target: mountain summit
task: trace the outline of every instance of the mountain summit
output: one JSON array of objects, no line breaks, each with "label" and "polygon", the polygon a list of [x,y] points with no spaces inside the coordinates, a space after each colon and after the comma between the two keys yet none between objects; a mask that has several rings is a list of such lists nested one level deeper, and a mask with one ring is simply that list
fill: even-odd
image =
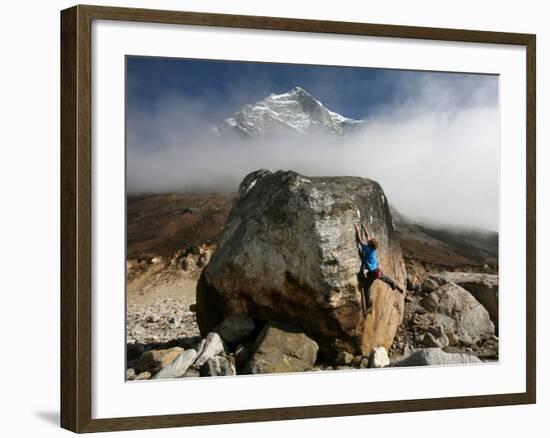
[{"label": "mountain summit", "polygon": [[220,135],[232,131],[245,136],[252,137],[283,133],[308,134],[316,132],[325,133],[341,136],[355,130],[362,125],[365,121],[347,118],[330,110],[301,87],[295,87],[284,94],[271,94],[264,99],[254,104],[245,105],[231,117],[224,120],[221,124],[214,128]]}]

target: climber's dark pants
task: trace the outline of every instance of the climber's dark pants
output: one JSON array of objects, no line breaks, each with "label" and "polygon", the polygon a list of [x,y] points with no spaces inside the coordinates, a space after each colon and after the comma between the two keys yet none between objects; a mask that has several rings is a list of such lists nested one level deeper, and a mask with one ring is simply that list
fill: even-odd
[{"label": "climber's dark pants", "polygon": [[392,289],[396,289],[397,286],[393,279],[384,274],[384,272],[380,270],[376,271],[368,271],[365,277],[362,271],[358,274],[360,287],[363,295],[363,313],[365,313],[370,309],[372,305],[371,300],[371,287],[374,281],[378,279],[388,284]]}]

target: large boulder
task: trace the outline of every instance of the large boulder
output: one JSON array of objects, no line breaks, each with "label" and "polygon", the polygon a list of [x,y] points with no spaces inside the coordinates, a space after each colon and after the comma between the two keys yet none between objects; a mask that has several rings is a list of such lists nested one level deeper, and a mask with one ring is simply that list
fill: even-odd
[{"label": "large boulder", "polygon": [[431,279],[441,284],[452,282],[462,287],[472,294],[485,308],[488,312],[498,332],[498,313],[499,301],[498,297],[499,285],[499,279],[498,275],[482,273],[458,272],[446,272],[433,275]]},{"label": "large boulder", "polygon": [[301,331],[293,327],[279,323],[270,322],[264,328],[258,337],[255,343],[253,356],[243,372],[246,374],[260,374],[273,373],[296,372],[306,371],[312,368],[316,361],[319,348],[316,342]]},{"label": "large boulder", "polygon": [[404,289],[406,274],[399,243],[394,229],[387,199],[380,185],[372,180],[355,177],[305,177],[291,171],[273,173],[263,170],[248,175],[242,182],[222,234],[219,245],[201,275],[197,288],[197,321],[202,334],[211,331],[228,316],[245,313],[258,321],[281,321],[302,329],[317,341],[323,352],[332,358],[340,351],[369,354],[372,349],[379,346],[389,349],[403,317],[404,296],[381,281],[375,281],[372,287],[373,311],[363,318],[357,276],[360,264],[353,225],[363,221],[381,245],[378,251],[382,269]]},{"label": "large boulder", "polygon": [[422,300],[421,304],[430,314],[423,315],[424,318],[429,318],[429,324],[440,329],[441,333],[452,333],[457,335],[459,340],[465,344],[472,344],[489,339],[494,335],[495,329],[487,311],[467,290],[453,283],[447,283],[430,293]]}]

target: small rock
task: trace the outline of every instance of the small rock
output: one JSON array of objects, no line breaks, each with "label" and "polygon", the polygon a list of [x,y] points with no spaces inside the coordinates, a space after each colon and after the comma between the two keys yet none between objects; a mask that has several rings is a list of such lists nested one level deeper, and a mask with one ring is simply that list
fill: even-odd
[{"label": "small rock", "polygon": [[430,312],[434,312],[437,308],[437,306],[439,302],[436,298],[436,295],[430,294],[423,299],[421,303],[424,308]]},{"label": "small rock", "polygon": [[193,368],[189,368],[182,377],[183,378],[196,378],[200,377],[200,371]]},{"label": "small rock", "polygon": [[155,323],[159,321],[160,319],[160,317],[159,316],[155,314],[150,314],[152,315],[148,315],[145,320],[148,323]]},{"label": "small rock", "polygon": [[195,367],[200,368],[207,360],[224,352],[225,348],[222,340],[218,333],[212,332],[206,336],[204,346],[201,350],[200,355],[196,359],[194,365]]},{"label": "small rock", "polygon": [[131,330],[131,333],[134,337],[138,338],[144,336],[145,336],[146,332],[145,328],[140,324],[135,324]]},{"label": "small rock", "polygon": [[196,357],[196,351],[192,349],[183,352],[172,362],[168,365],[159,371],[153,378],[154,379],[177,378],[182,377],[193,362]]},{"label": "small rock", "polygon": [[378,347],[373,349],[370,355],[369,360],[369,368],[378,368],[387,367],[390,363],[390,361],[386,349],[383,347]]},{"label": "small rock", "polygon": [[220,323],[216,330],[224,341],[231,343],[235,343],[244,340],[254,333],[255,327],[254,321],[247,314],[237,314],[230,316]]},{"label": "small rock", "polygon": [[130,381],[135,379],[136,375],[135,370],[132,368],[128,368],[126,371],[126,380]]},{"label": "small rock", "polygon": [[336,365],[347,365],[351,364],[354,359],[354,355],[346,351],[340,351],[337,355],[335,361]]},{"label": "small rock", "polygon": [[437,289],[439,286],[438,282],[437,282],[432,278],[429,277],[424,279],[421,285],[421,290],[424,292],[431,292]]},{"label": "small rock", "polygon": [[201,366],[200,371],[200,377],[219,376],[230,376],[236,374],[236,370],[234,364],[227,358],[223,356],[217,356],[210,358]]},{"label": "small rock", "polygon": [[176,359],[184,350],[180,347],[172,347],[174,348],[155,350],[151,350],[144,352],[136,362],[136,369],[139,371],[148,371],[152,373],[156,373]]},{"label": "small rock", "polygon": [[368,368],[368,357],[363,355],[361,356],[356,356],[354,359],[352,363],[353,367],[363,369]]},{"label": "small rock", "polygon": [[458,345],[460,340],[457,334],[455,333],[448,333],[447,335],[448,341],[450,346],[453,346]]},{"label": "small rock", "polygon": [[151,373],[147,371],[146,371],[139,373],[135,378],[134,380],[147,380],[151,378]]},{"label": "small rock", "polygon": [[431,333],[427,332],[420,339],[420,343],[425,346],[428,347],[439,347],[440,345]]},{"label": "small rock", "polygon": [[428,329],[433,336],[437,338],[439,338],[445,335],[445,333],[442,325],[437,325],[435,326],[429,327]]},{"label": "small rock", "polygon": [[425,346],[428,347],[436,347],[445,348],[449,346],[449,340],[445,333],[442,333],[440,337],[436,338],[432,333],[428,332],[423,336],[421,343]]},{"label": "small rock", "polygon": [[404,346],[402,355],[405,357],[407,357],[414,353],[414,349],[412,348],[410,344],[409,345],[408,343]]}]

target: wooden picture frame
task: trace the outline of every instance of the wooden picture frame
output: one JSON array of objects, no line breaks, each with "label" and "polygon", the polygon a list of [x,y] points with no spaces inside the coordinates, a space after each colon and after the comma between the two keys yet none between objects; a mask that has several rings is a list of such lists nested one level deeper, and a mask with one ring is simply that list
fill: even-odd
[{"label": "wooden picture frame", "polygon": [[[536,403],[536,249],[535,244],[536,220],[535,85],[536,35],[526,34],[372,24],[217,14],[88,6],[76,6],[61,12],[61,426],[75,432],[89,432],[296,419],[358,415]],[[169,415],[93,419],[92,414],[92,299],[91,276],[92,218],[91,212],[92,192],[91,120],[92,112],[91,73],[92,69],[91,30],[93,20],[106,20],[287,31],[448,41],[485,43],[524,46],[526,50],[526,146],[527,168],[526,219],[527,223],[526,248],[526,391],[522,393],[344,404]]]}]

